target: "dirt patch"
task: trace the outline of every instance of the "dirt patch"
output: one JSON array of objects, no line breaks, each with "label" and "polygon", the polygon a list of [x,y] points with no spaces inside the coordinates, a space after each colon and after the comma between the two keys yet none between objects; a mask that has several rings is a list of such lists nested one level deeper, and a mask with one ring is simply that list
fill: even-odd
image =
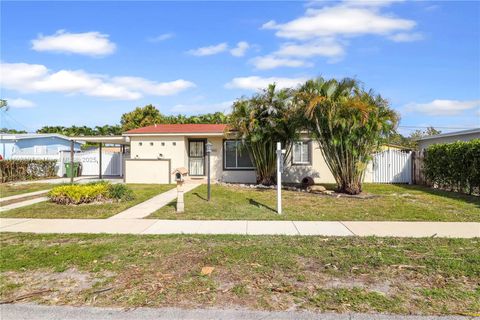
[{"label": "dirt patch", "polygon": [[[3,289],[1,294],[3,299],[8,299],[19,296],[42,290],[51,290],[36,298],[49,303],[60,301],[76,300],[81,293],[92,288],[105,277],[111,276],[110,273],[95,274],[87,272],[80,271],[74,268],[70,268],[62,272],[55,272],[38,270],[30,272],[4,272],[0,276],[7,285]],[[16,288],[14,293],[7,288]]]}]

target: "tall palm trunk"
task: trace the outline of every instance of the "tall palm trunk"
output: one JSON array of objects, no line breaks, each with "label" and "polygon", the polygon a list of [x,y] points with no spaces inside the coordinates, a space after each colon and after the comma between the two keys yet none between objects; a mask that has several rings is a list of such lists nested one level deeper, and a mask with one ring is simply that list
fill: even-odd
[{"label": "tall palm trunk", "polygon": [[271,185],[276,183],[276,151],[275,142],[271,141],[260,141],[251,143],[249,148],[254,162],[256,167],[256,180],[258,184]]}]

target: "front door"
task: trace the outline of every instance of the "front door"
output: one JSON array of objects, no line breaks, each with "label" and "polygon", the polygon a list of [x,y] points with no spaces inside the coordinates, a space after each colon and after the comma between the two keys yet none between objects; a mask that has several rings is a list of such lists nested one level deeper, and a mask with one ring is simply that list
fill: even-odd
[{"label": "front door", "polygon": [[189,140],[189,176],[201,176],[205,175],[205,140]]}]

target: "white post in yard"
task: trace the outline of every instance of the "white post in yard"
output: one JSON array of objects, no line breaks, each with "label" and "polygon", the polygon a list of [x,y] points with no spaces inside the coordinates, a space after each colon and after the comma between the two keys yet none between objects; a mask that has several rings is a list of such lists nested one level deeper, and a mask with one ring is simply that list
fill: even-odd
[{"label": "white post in yard", "polygon": [[282,157],[281,142],[277,142],[277,151],[276,149],[277,157],[277,207],[277,212],[278,214],[282,214],[282,208],[281,189],[281,180],[282,168],[281,168],[283,164],[282,161]]}]

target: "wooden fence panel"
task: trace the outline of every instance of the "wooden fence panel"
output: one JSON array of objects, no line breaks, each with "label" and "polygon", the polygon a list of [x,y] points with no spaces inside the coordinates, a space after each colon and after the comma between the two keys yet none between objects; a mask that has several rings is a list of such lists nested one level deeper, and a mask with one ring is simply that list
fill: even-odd
[{"label": "wooden fence panel", "polygon": [[420,151],[413,151],[412,154],[412,180],[413,184],[422,185],[427,185],[427,182],[425,178],[423,166],[424,160],[424,152]]}]

